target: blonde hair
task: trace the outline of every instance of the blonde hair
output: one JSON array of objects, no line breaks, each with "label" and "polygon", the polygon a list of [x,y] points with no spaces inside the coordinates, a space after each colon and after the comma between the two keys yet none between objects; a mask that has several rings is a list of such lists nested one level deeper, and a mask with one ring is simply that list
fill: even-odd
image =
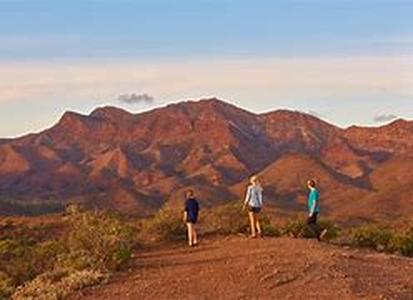
[{"label": "blonde hair", "polygon": [[255,175],[250,178],[250,182],[251,184],[255,184],[259,185],[260,183],[259,184],[259,180],[258,176]]}]

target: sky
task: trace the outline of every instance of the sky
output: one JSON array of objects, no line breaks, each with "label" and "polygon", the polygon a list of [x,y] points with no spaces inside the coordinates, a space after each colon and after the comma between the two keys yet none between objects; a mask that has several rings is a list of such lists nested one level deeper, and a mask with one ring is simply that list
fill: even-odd
[{"label": "sky", "polygon": [[217,97],[258,113],[282,108],[307,112],[342,127],[353,125],[379,126],[398,118],[413,119],[413,0],[272,0],[137,0],[133,1],[83,0],[0,0],[0,137],[14,137],[44,129],[53,125],[65,111],[71,110],[86,114],[98,106],[111,105],[122,107],[133,112],[139,112],[170,103],[184,100]]}]

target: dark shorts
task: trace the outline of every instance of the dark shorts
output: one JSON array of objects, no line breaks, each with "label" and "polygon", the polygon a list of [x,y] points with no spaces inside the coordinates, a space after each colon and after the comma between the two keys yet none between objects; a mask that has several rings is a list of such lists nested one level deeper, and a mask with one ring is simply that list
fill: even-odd
[{"label": "dark shorts", "polygon": [[317,224],[317,222],[318,212],[315,212],[311,215],[313,216],[308,217],[307,222],[307,224]]},{"label": "dark shorts", "polygon": [[186,220],[186,223],[190,223],[195,224],[197,223],[197,218],[189,218],[189,216]]},{"label": "dark shorts", "polygon": [[255,213],[260,213],[261,209],[261,207],[257,207],[249,206],[249,211]]}]

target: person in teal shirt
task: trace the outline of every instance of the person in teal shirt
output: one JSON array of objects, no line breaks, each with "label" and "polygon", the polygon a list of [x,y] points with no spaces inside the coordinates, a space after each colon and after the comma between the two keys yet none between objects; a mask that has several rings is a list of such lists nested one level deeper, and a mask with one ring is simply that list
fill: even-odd
[{"label": "person in teal shirt", "polygon": [[311,179],[312,180],[308,180],[307,185],[308,189],[310,190],[308,196],[308,209],[309,213],[307,221],[307,223],[309,227],[314,233],[319,241],[324,237],[327,232],[327,229],[323,229],[319,226],[317,222],[318,216],[320,212],[320,199],[319,192],[316,187],[316,183],[315,180]]}]

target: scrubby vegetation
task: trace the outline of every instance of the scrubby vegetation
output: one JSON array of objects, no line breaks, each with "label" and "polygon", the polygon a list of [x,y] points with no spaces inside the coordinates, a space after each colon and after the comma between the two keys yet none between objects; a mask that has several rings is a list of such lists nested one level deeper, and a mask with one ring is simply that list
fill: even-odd
[{"label": "scrubby vegetation", "polygon": [[76,212],[64,218],[62,231],[54,237],[49,236],[50,225],[34,228],[22,226],[15,229],[10,223],[7,230],[3,230],[0,239],[0,299],[11,297],[15,299],[61,299],[72,291],[82,287],[94,284],[106,278],[111,271],[119,269],[123,265],[131,258],[135,234],[133,228],[115,217],[103,212],[96,213]]},{"label": "scrubby vegetation", "polygon": [[413,227],[406,230],[395,230],[390,228],[377,225],[364,225],[350,230],[350,240],[353,245],[359,247],[366,247],[375,249],[375,250],[393,253],[398,253],[407,256],[413,256]]},{"label": "scrubby vegetation", "polygon": [[[126,265],[132,256],[132,250],[137,243],[160,242],[175,242],[185,240],[186,231],[182,211],[167,205],[152,217],[144,220],[129,219],[128,221],[119,216],[103,212],[83,212],[75,207],[69,207],[66,215],[61,217],[54,223],[42,224],[34,226],[16,225],[6,221],[0,231],[0,299],[62,299],[75,290],[98,283],[107,279],[111,273]],[[376,225],[368,225],[342,230],[334,223],[321,219],[320,226],[329,230],[325,239],[340,244],[371,248],[376,250],[413,256],[413,229],[397,230]],[[222,206],[202,210],[199,227],[201,235],[229,235],[240,234],[247,235],[249,231],[249,223],[246,211],[243,211],[239,203],[232,203]],[[314,233],[308,228],[305,217],[298,217],[286,221],[281,225],[264,212],[260,215],[262,228],[265,236],[289,236],[297,238],[314,238]]]},{"label": "scrubby vegetation", "polygon": [[[249,222],[247,216],[247,212],[242,210],[242,206],[237,203],[232,203],[209,209],[204,209],[201,214],[200,219],[200,224],[201,233],[209,235],[220,235],[243,234],[247,234],[249,229]],[[142,239],[151,239],[158,242],[178,241],[186,239],[186,228],[183,219],[183,212],[175,209],[173,209],[168,205],[163,208],[152,218],[146,220],[142,223],[140,235]],[[266,215],[261,215],[261,222],[263,233],[267,236],[280,236],[281,232],[278,227],[273,224],[270,218]]]},{"label": "scrubby vegetation", "polygon": [[142,239],[147,239],[159,242],[164,241],[175,241],[184,240],[186,235],[186,229],[183,222],[183,218],[182,213],[178,210],[171,208],[168,204],[161,209],[151,218],[144,220],[141,226],[140,235]]},{"label": "scrubby vegetation", "polygon": [[[225,235],[232,234],[247,234],[249,231],[249,222],[246,211],[242,209],[242,205],[239,203],[232,203],[211,209],[205,212],[205,216],[203,220],[203,227],[205,227],[205,231],[208,233]],[[278,227],[274,224],[269,216],[264,213],[260,215],[260,222],[264,235],[269,236],[280,236],[281,233]]]},{"label": "scrubby vegetation", "polygon": [[[308,226],[305,218],[301,217],[299,217],[292,219],[288,220],[284,225],[281,232],[285,235],[291,236],[297,238],[316,238],[315,234]],[[327,229],[327,233],[325,237],[324,236],[325,240],[330,241],[335,239],[339,236],[340,232],[340,228],[335,224],[327,220],[321,219],[319,223],[320,227],[324,229]]]}]

